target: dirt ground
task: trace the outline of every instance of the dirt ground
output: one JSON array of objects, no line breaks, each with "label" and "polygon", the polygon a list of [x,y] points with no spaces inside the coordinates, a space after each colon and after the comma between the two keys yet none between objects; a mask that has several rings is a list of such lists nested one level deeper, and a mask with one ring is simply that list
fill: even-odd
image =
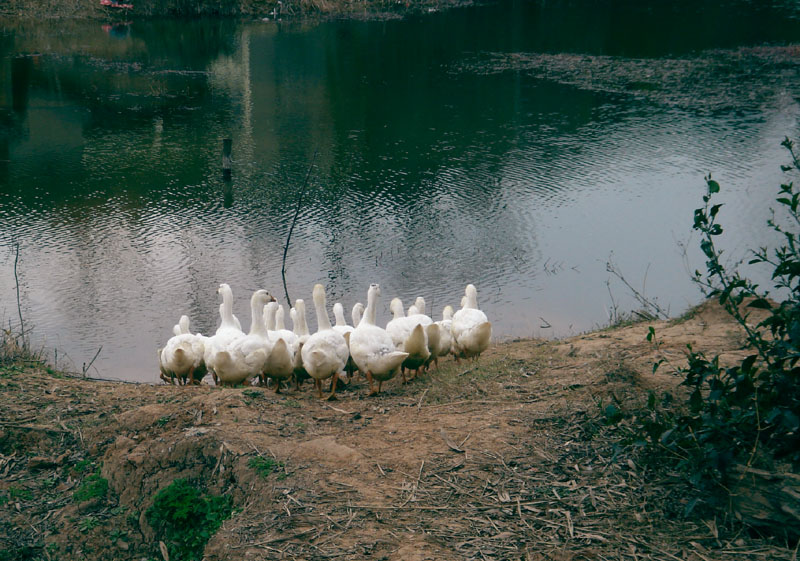
[{"label": "dirt ground", "polygon": [[[299,392],[274,393],[262,388],[175,387],[110,383],[67,378],[37,369],[6,367],[0,373],[0,560],[135,560],[162,559],[157,540],[145,514],[156,493],[179,476],[202,483],[210,493],[231,496],[235,509],[206,545],[205,560],[295,559],[458,560],[516,559],[525,560],[654,559],[699,561],[737,559],[796,559],[796,544],[751,533],[722,515],[698,507],[684,517],[691,497],[681,475],[648,459],[640,446],[619,439],[624,426],[604,423],[603,404],[639,407],[650,390],[675,392],[679,379],[672,368],[682,363],[687,342],[730,360],[744,355],[742,333],[717,306],[708,303],[680,321],[644,323],[556,341],[528,340],[497,343],[476,362],[447,362],[406,386],[392,379],[378,397],[367,397],[366,382],[359,377],[333,402],[317,400],[309,383]],[[105,495],[78,502],[76,492],[97,469],[110,485]],[[275,462],[277,472],[262,475],[250,466],[258,456]],[[645,339],[651,324],[661,340],[658,350]],[[662,357],[670,360],[654,376],[651,364]]]}]

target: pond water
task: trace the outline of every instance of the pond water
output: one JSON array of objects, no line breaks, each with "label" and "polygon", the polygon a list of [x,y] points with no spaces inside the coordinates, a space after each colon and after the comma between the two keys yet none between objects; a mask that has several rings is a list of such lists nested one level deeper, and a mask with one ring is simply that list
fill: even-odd
[{"label": "pond water", "polygon": [[[608,323],[610,309],[625,311],[638,307],[630,292],[605,266],[610,259],[632,285],[675,315],[702,299],[688,272],[703,266],[690,225],[710,171],[722,185],[724,241],[732,264],[746,256],[746,249],[776,242],[764,225],[783,177],[779,166],[788,159],[779,141],[800,134],[800,6],[794,1],[504,2],[400,19],[324,22],[266,21],[0,22],[0,312],[4,325],[18,326],[15,262],[23,317],[36,342],[58,352],[59,366],[80,370],[101,349],[88,374],[134,381],[156,381],[156,350],[183,312],[191,317],[193,330],[212,333],[218,323],[216,286],[225,281],[235,289],[235,311],[247,327],[250,291],[263,286],[284,301],[281,274],[283,248],[307,170],[312,169],[285,263],[289,295],[309,301],[313,283],[325,283],[330,303],[365,301],[368,284],[379,281],[384,294],[379,319],[387,322],[389,299],[425,296],[437,320],[445,304],[457,305],[468,281],[474,283],[497,338],[571,335]],[[221,179],[221,139],[233,139],[233,181]]]}]

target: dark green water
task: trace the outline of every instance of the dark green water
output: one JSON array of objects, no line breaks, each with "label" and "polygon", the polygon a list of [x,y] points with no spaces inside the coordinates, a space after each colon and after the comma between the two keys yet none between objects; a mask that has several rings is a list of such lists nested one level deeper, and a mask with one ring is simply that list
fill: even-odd
[{"label": "dark green water", "polygon": [[[208,333],[216,329],[217,284],[228,281],[236,295],[236,312],[247,325],[249,291],[263,287],[282,297],[281,258],[299,187],[313,162],[311,179],[288,254],[287,278],[290,297],[309,299],[314,282],[326,283],[330,301],[364,302],[369,282],[381,282],[385,301],[425,296],[437,320],[445,304],[458,305],[465,283],[474,283],[497,336],[566,336],[607,322],[609,307],[636,308],[628,291],[605,268],[611,258],[632,284],[677,314],[701,299],[686,270],[703,267],[690,231],[693,209],[700,205],[708,171],[724,185],[726,241],[733,262],[744,257],[746,248],[774,243],[763,225],[782,178],[779,165],[787,161],[779,141],[799,134],[800,7],[794,2],[587,2],[508,2],[400,20],[312,23],[257,21],[139,21],[117,26],[91,22],[0,22],[0,304],[5,324],[17,322],[13,244],[19,242],[22,312],[38,338],[78,369],[102,346],[93,375],[155,381],[155,351],[183,312],[192,317],[193,329]],[[227,191],[221,176],[221,139],[233,138],[233,178]]]}]

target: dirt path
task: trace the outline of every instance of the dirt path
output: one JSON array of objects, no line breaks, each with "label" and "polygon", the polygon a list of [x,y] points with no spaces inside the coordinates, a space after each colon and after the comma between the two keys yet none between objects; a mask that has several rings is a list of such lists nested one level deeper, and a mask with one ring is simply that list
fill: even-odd
[{"label": "dirt path", "polygon": [[[496,345],[476,363],[450,362],[406,386],[392,380],[381,396],[367,398],[364,379],[358,379],[334,402],[317,401],[310,389],[278,395],[263,389],[190,388],[102,383],[62,378],[41,371],[0,369],[0,559],[160,559],[157,540],[144,515],[155,494],[179,476],[198,481],[212,493],[230,495],[236,510],[207,544],[204,559],[383,559],[387,560],[526,559],[791,559],[793,552],[782,544],[729,532],[723,520],[700,515],[702,508],[684,518],[688,499],[683,481],[667,469],[653,469],[636,444],[620,444],[624,423],[606,426],[601,405],[640,406],[649,390],[673,390],[680,380],[665,367],[653,376],[652,361],[665,357],[679,364],[686,343],[736,358],[743,337],[721,311],[708,304],[684,321],[654,324],[661,342],[657,351],[646,340],[648,323],[603,331],[558,342],[520,341]],[[75,496],[97,469],[110,486],[103,496],[76,502]],[[259,455],[276,470],[261,476],[251,465]]]}]

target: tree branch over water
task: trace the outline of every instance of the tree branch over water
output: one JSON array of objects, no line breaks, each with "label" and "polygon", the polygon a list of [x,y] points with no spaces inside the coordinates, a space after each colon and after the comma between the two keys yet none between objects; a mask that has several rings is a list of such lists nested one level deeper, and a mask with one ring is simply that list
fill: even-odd
[{"label": "tree branch over water", "polygon": [[284,290],[287,302],[287,305],[291,307],[291,300],[288,293],[285,271],[287,254],[292,234],[302,205],[304,194],[307,189],[311,172],[318,152],[316,149],[315,151],[306,174],[305,179],[298,196],[295,212],[287,237],[282,260],[282,268],[281,272]]},{"label": "tree branch over water", "polygon": [[27,347],[25,336],[23,317],[21,309],[20,292],[20,288],[18,274],[19,248],[19,243],[15,242],[15,249],[14,272],[17,305],[20,324],[20,335],[22,342],[23,348]]}]

